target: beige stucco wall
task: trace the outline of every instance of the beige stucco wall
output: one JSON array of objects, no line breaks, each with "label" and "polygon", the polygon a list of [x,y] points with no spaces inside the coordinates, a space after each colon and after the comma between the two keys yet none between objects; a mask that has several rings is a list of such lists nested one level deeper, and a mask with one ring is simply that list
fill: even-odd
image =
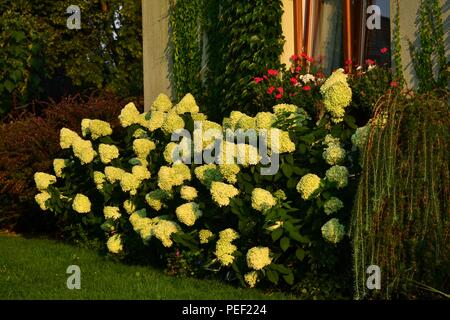
[{"label": "beige stucco wall", "polygon": [[282,64],[283,63],[287,65],[290,65],[289,59],[294,53],[295,48],[294,43],[294,0],[283,0],[283,8],[284,12],[282,18],[282,28],[285,39],[284,50],[280,59]]},{"label": "beige stucco wall", "polygon": [[[411,88],[416,87],[417,83],[411,58],[409,47],[408,40],[416,44],[418,39],[418,28],[416,24],[417,13],[420,5],[420,0],[399,0],[400,10],[400,29],[401,33],[402,59],[404,70],[405,79]],[[450,52],[449,48],[450,44],[449,35],[449,8],[450,4],[445,0],[440,0],[443,14],[444,27],[446,46],[447,58]],[[396,1],[391,1],[391,30],[394,31],[394,15],[396,11]]]},{"label": "beige stucco wall", "polygon": [[142,0],[143,22],[143,43],[144,87],[144,98],[145,110],[149,109],[151,104],[159,93],[165,93],[171,96],[171,87],[169,77],[169,67],[170,59],[168,59],[167,50],[169,38],[169,27],[168,18],[169,0]]}]

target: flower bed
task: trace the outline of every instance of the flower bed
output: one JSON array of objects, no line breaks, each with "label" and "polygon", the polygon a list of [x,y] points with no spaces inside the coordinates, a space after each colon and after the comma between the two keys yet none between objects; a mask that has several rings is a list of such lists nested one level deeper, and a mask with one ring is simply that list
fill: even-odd
[{"label": "flower bed", "polygon": [[[260,112],[254,118],[234,110],[221,124],[210,121],[201,113],[193,96],[189,94],[174,106],[166,95],[160,95],[152,105],[150,112],[140,113],[132,103],[125,106],[119,117],[122,128],[114,131],[107,122],[87,119],[82,120],[82,137],[67,128],[61,130],[60,145],[63,150],[62,157],[54,160],[54,175],[36,172],[35,181],[40,192],[35,198],[41,209],[53,212],[65,227],[66,237],[78,239],[101,239],[112,255],[120,259],[139,259],[165,265],[169,272],[200,276],[215,274],[228,280],[236,280],[250,287],[269,284],[297,288],[306,277],[327,275],[337,287],[351,284],[350,248],[347,234],[356,173],[359,169],[357,148],[352,147],[351,138],[355,131],[354,120],[344,113],[351,100],[351,91],[343,70],[338,70],[321,85],[322,101],[327,111],[318,121],[302,108],[284,104],[275,105],[272,112]],[[252,133],[259,139],[256,145],[251,137]],[[222,139],[232,133],[233,139]],[[178,140],[172,139],[178,133]]]}]

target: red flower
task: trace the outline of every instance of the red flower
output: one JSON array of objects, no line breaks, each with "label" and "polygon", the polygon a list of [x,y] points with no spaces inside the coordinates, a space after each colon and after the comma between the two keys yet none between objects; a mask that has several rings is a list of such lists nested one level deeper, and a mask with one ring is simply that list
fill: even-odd
[{"label": "red flower", "polygon": [[302,52],[301,55],[304,59],[305,58],[307,57],[307,54],[304,52]]},{"label": "red flower", "polygon": [[302,71],[302,70],[301,66],[297,66],[296,68],[296,72],[298,73]]},{"label": "red flower", "polygon": [[380,52],[383,54],[387,53],[389,50],[389,49],[385,47],[381,49],[380,48]]},{"label": "red flower", "polygon": [[299,58],[297,54],[295,54],[291,56],[291,60],[293,61],[297,61]]},{"label": "red flower", "polygon": [[398,87],[399,86],[398,82],[394,81],[393,80],[390,84],[391,87]]},{"label": "red flower", "polygon": [[267,92],[268,94],[272,94],[274,91],[275,89],[276,88],[272,86],[268,88]]},{"label": "red flower", "polygon": [[268,79],[267,75],[265,75],[262,77],[266,80],[268,80]]},{"label": "red flower", "polygon": [[274,97],[278,100],[282,98],[284,96],[280,93],[278,94]]},{"label": "red flower", "polygon": [[303,87],[303,90],[306,91],[310,91],[311,90],[311,86],[307,85]]},{"label": "red flower", "polygon": [[298,81],[295,77],[291,77],[293,78],[290,78],[290,81],[292,85],[296,85],[298,82]]},{"label": "red flower", "polygon": [[284,89],[281,87],[277,88],[277,91],[282,94],[283,92],[284,94]]},{"label": "red flower", "polygon": [[268,71],[268,75],[271,76],[276,76],[278,75],[278,71],[273,69],[269,69]]},{"label": "red flower", "polygon": [[314,58],[312,57],[307,56],[306,59],[307,61],[313,63],[314,62]]},{"label": "red flower", "polygon": [[353,61],[350,59],[349,59],[345,61],[345,65],[348,66],[353,64]]},{"label": "red flower", "polygon": [[257,84],[263,81],[265,79],[260,77],[255,77],[254,80],[256,84]]},{"label": "red flower", "polygon": [[319,70],[316,74],[316,78],[325,78],[325,77],[324,73],[323,73],[320,71]]},{"label": "red flower", "polygon": [[375,61],[371,59],[367,59],[366,62],[366,64],[370,66],[375,65]]}]

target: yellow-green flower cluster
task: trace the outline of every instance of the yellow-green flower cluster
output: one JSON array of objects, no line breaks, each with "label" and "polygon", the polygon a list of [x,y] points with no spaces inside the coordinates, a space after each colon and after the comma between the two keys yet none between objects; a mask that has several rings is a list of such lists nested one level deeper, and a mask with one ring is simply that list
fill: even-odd
[{"label": "yellow-green flower cluster", "polygon": [[132,136],[133,136],[133,138],[137,139],[146,138],[148,137],[147,133],[144,129],[140,128],[137,128],[134,132]]},{"label": "yellow-green flower cluster", "polygon": [[121,236],[118,234],[116,234],[112,236],[107,240],[107,247],[110,252],[114,254],[117,254],[123,251],[123,246]]},{"label": "yellow-green flower cluster", "polygon": [[259,129],[270,129],[275,121],[276,120],[275,115],[269,112],[259,112],[255,117],[256,123],[256,127]]},{"label": "yellow-green flower cluster", "polygon": [[54,159],[53,163],[53,167],[56,177],[62,177],[63,171],[63,170],[66,166],[66,164],[67,160],[63,159]]},{"label": "yellow-green flower cluster", "polygon": [[239,234],[233,229],[232,228],[228,228],[220,232],[219,233],[219,238],[225,241],[230,242],[231,242],[239,238]]},{"label": "yellow-green flower cluster", "polygon": [[180,190],[180,195],[182,199],[189,201],[191,201],[197,198],[198,194],[197,190],[193,187],[189,186],[182,186]]},{"label": "yellow-green flower cluster", "polygon": [[136,155],[139,159],[146,159],[150,153],[152,151],[156,149],[156,146],[154,142],[148,139],[143,138],[141,139],[135,139],[133,142],[133,150]]},{"label": "yellow-green flower cluster", "polygon": [[172,111],[166,114],[168,115],[167,116],[161,128],[163,132],[167,134],[171,134],[180,129],[183,129],[185,125],[183,118],[180,117],[176,112]]},{"label": "yellow-green flower cluster", "polygon": [[125,172],[122,176],[120,180],[120,184],[123,192],[129,192],[131,196],[132,195],[135,195],[137,192],[137,190],[140,186],[142,181],[138,177],[131,173]]},{"label": "yellow-green flower cluster", "polygon": [[236,145],[237,153],[237,163],[242,165],[243,167],[247,167],[251,165],[256,165],[261,160],[261,156],[259,153],[257,148],[251,145],[247,144],[238,144]]},{"label": "yellow-green flower cluster", "polygon": [[211,186],[210,191],[212,198],[219,207],[228,206],[230,202],[230,199],[238,195],[239,194],[239,190],[232,185],[231,185],[224,183],[215,181],[210,184],[212,185]]},{"label": "yellow-green flower cluster", "polygon": [[[232,111],[230,114],[230,116],[226,122],[227,122],[226,127],[227,127],[234,130],[235,129],[237,128],[237,125],[239,121],[245,114],[241,113],[243,112],[236,111]],[[224,124],[225,126],[225,123]]]},{"label": "yellow-green flower cluster", "polygon": [[71,130],[66,128],[62,128],[60,131],[60,143],[61,149],[67,149],[71,148],[75,140],[80,139],[80,138],[77,133]]},{"label": "yellow-green flower cluster", "polygon": [[129,220],[130,222],[133,227],[134,231],[138,233],[140,235],[144,242],[150,240],[153,235],[153,230],[156,225],[160,220],[158,217],[151,219],[146,217],[142,214],[137,212],[134,212],[130,215]]},{"label": "yellow-green flower cluster", "polygon": [[296,147],[294,142],[290,138],[289,132],[281,130],[277,128],[271,128],[267,134],[267,142],[268,148],[270,148],[273,152],[282,154],[283,153],[290,153],[295,151]]},{"label": "yellow-green flower cluster", "polygon": [[151,175],[151,174],[147,168],[146,166],[140,165],[135,165],[137,166],[133,166],[132,171],[133,176],[137,179],[141,181],[141,182],[145,180],[150,179]]},{"label": "yellow-green flower cluster", "polygon": [[113,160],[118,158],[119,156],[119,151],[117,147],[113,145],[105,144],[100,144],[99,147],[99,153],[100,159],[104,164],[108,164]]},{"label": "yellow-green flower cluster", "polygon": [[83,119],[81,124],[82,128],[82,133],[85,138],[88,134],[89,134],[93,140],[95,140],[101,137],[103,137],[111,135],[113,131],[109,123],[101,120],[99,120]]},{"label": "yellow-green flower cluster", "polygon": [[170,99],[167,95],[163,94],[159,94],[158,96],[153,103],[151,107],[152,112],[153,111],[168,112],[172,107],[172,103]]},{"label": "yellow-green flower cluster", "polygon": [[145,242],[149,240],[154,236],[162,242],[163,246],[167,247],[171,247],[173,243],[171,239],[171,235],[179,230],[179,226],[175,222],[157,217],[151,219],[146,217],[144,213],[134,212],[136,213],[131,214],[129,220],[132,225],[134,230],[138,233]]},{"label": "yellow-green flower cluster", "polygon": [[256,210],[262,212],[264,212],[270,209],[276,205],[276,200],[269,191],[265,190],[261,188],[255,188],[252,192],[252,207]]},{"label": "yellow-green flower cluster", "polygon": [[121,217],[120,208],[112,206],[106,206],[105,208],[104,206],[104,211],[103,211],[105,219],[109,219],[116,220],[120,218]]},{"label": "yellow-green flower cluster", "polygon": [[351,140],[354,146],[356,146],[361,152],[364,150],[367,143],[370,131],[370,125],[366,125],[366,126],[358,128],[353,135],[352,134]]},{"label": "yellow-green flower cluster", "polygon": [[140,122],[140,124],[151,132],[161,128],[163,125],[166,119],[167,115],[165,112],[153,110],[152,112],[151,110],[149,117],[151,117],[147,120],[145,119],[147,115],[142,115]]},{"label": "yellow-green flower cluster", "polygon": [[130,102],[132,103],[129,103],[122,109],[120,114],[118,118],[119,118],[122,127],[128,127],[134,124],[138,124],[142,121],[141,120],[140,114],[136,107],[134,103]]},{"label": "yellow-green flower cluster", "polygon": [[335,183],[338,189],[342,189],[348,185],[348,171],[346,167],[336,165],[327,170],[326,175],[327,180],[331,182],[331,183]]},{"label": "yellow-green flower cluster", "polygon": [[274,194],[274,197],[279,200],[282,201],[286,200],[287,198],[286,194],[285,193],[282,189],[278,189]]},{"label": "yellow-green flower cluster", "polygon": [[352,97],[352,92],[347,82],[347,77],[343,69],[338,69],[328,78],[322,86],[320,90],[324,98],[324,103],[326,110],[330,113],[332,117],[332,121],[336,123],[342,122],[345,114],[345,108],[351,103]]},{"label": "yellow-green flower cluster", "polygon": [[36,172],[34,175],[34,179],[36,186],[39,191],[43,191],[48,189],[49,186],[55,183],[56,183],[57,179],[55,176],[45,173],[41,172]]},{"label": "yellow-green flower cluster", "polygon": [[[214,142],[215,144],[216,139],[222,136],[223,129],[221,125],[215,122],[207,120],[202,120],[201,123],[202,145],[202,149],[205,149],[214,147]],[[195,130],[199,130],[199,128],[197,129]]]},{"label": "yellow-green flower cluster", "polygon": [[273,231],[283,226],[284,222],[282,221],[276,221],[274,225],[273,223],[273,225],[266,228],[266,230],[271,231]]},{"label": "yellow-green flower cluster", "polygon": [[92,162],[96,154],[93,148],[92,143],[91,141],[85,140],[78,138],[73,141],[72,147],[74,155],[79,159],[82,164],[87,164]]},{"label": "yellow-green flower cluster", "polygon": [[319,189],[321,181],[320,177],[314,174],[306,174],[306,175],[302,177],[296,187],[297,191],[301,194],[303,199],[306,200],[310,199],[311,196]]},{"label": "yellow-green flower cluster", "polygon": [[336,144],[340,145],[340,139],[335,137],[330,134],[327,134],[324,139],[323,144],[324,144],[328,146],[332,144]]},{"label": "yellow-green flower cluster", "polygon": [[338,144],[332,143],[325,149],[322,155],[324,160],[330,165],[334,165],[339,164],[345,159],[346,153],[345,149],[344,149]]},{"label": "yellow-green flower cluster", "polygon": [[331,243],[337,244],[338,243],[342,240],[345,234],[345,230],[344,226],[340,223],[338,219],[334,218],[333,218],[323,225],[321,229],[322,235],[325,240]]},{"label": "yellow-green flower cluster", "polygon": [[256,128],[256,122],[255,118],[249,116],[245,114],[242,114],[242,115],[237,123],[236,128],[237,129],[247,130]]},{"label": "yellow-green flower cluster", "polygon": [[228,182],[232,184],[236,183],[237,181],[237,175],[240,171],[240,169],[239,165],[235,164],[223,164],[219,166],[219,170],[224,179]]},{"label": "yellow-green flower cluster", "polygon": [[35,200],[41,209],[41,210],[45,211],[49,209],[47,205],[46,204],[47,200],[51,199],[51,195],[46,191],[42,191],[44,192],[39,193],[35,196]]},{"label": "yellow-green flower cluster", "polygon": [[220,263],[224,266],[227,266],[233,263],[234,259],[234,253],[237,249],[237,247],[231,243],[240,236],[235,231],[230,228],[224,230],[219,233],[219,239],[216,244],[215,254]]},{"label": "yellow-green flower cluster", "polygon": [[218,167],[214,164],[211,164],[213,163],[201,166],[195,168],[194,172],[196,177],[200,180],[200,182],[208,187],[210,187],[212,182],[215,181],[221,181],[223,178]]},{"label": "yellow-green flower cluster", "polygon": [[176,208],[176,215],[179,221],[184,224],[188,226],[192,226],[194,225],[196,220],[202,216],[202,212],[200,209],[198,204],[194,202],[190,202],[190,203],[183,204]]},{"label": "yellow-green flower cluster", "polygon": [[335,197],[332,197],[325,202],[324,207],[324,212],[328,215],[335,213],[344,207],[344,206],[343,202],[339,199]]},{"label": "yellow-green flower cluster", "polygon": [[174,142],[171,142],[167,144],[165,149],[163,153],[164,159],[169,163],[180,163],[182,158],[182,152],[181,154],[182,149],[180,145],[179,144]]},{"label": "yellow-green flower cluster", "polygon": [[162,166],[159,171],[158,174],[158,186],[163,190],[167,192],[171,192],[173,187],[182,185],[185,179],[185,176],[176,170],[175,166],[173,167]]},{"label": "yellow-green flower cluster", "polygon": [[280,116],[285,114],[289,114],[296,113],[298,109],[299,108],[295,105],[289,104],[278,104],[273,107],[273,110],[276,116]]},{"label": "yellow-green flower cluster", "polygon": [[204,229],[203,229],[199,231],[199,236],[200,244],[205,244],[209,242],[209,240],[213,235],[213,234],[210,230]]},{"label": "yellow-green flower cluster", "polygon": [[248,267],[254,270],[260,270],[269,265],[273,262],[270,256],[270,251],[268,247],[254,247],[250,249],[249,249],[246,256],[246,259]]},{"label": "yellow-green flower cluster", "polygon": [[136,206],[133,201],[132,201],[128,199],[124,201],[123,206],[124,210],[130,215],[134,213],[136,210]]},{"label": "yellow-green flower cluster", "polygon": [[106,179],[106,175],[102,172],[98,171],[94,171],[93,174],[93,178],[95,185],[96,183],[96,187],[98,190],[102,190],[103,188],[103,183],[104,183]]},{"label": "yellow-green flower cluster", "polygon": [[125,171],[123,169],[115,167],[110,166],[106,166],[104,170],[105,174],[107,180],[112,184],[116,182],[121,180],[123,175],[125,174]]},{"label": "yellow-green flower cluster", "polygon": [[91,210],[91,203],[89,199],[89,198],[82,194],[77,194],[73,200],[72,206],[73,210],[79,213],[89,213]]},{"label": "yellow-green flower cluster", "polygon": [[162,219],[154,226],[153,231],[154,236],[160,240],[165,247],[171,247],[173,243],[171,239],[171,235],[179,230],[179,227],[175,222],[167,220]]},{"label": "yellow-green flower cluster", "polygon": [[250,272],[249,272],[244,275],[244,279],[248,286],[251,288],[255,287],[256,284],[258,280],[258,275],[257,271],[252,271]]},{"label": "yellow-green flower cluster", "polygon": [[199,112],[199,108],[192,94],[188,93],[182,99],[175,107],[176,112],[177,114],[181,114],[188,113],[195,114]]}]

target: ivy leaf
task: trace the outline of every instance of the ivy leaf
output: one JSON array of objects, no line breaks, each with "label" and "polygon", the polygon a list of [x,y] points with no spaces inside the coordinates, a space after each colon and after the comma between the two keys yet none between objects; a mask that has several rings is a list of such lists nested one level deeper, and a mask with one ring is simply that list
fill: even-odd
[{"label": "ivy leaf", "polygon": [[15,87],[14,83],[9,80],[7,80],[4,82],[4,86],[8,91],[9,92],[11,93],[15,88]]}]

